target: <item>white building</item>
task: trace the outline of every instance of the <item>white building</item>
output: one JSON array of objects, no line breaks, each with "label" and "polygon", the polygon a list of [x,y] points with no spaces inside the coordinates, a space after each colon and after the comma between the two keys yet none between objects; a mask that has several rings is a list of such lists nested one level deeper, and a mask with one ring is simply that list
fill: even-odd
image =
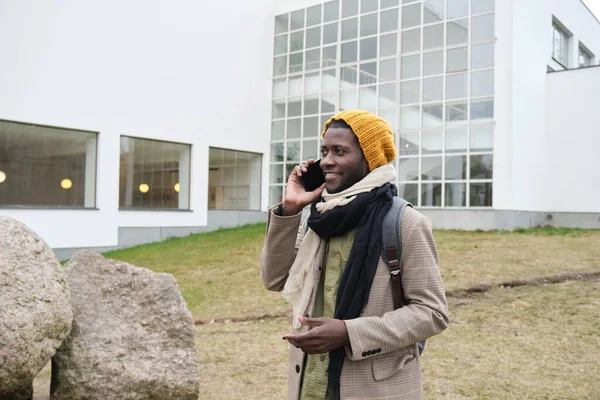
[{"label": "white building", "polygon": [[600,173],[593,162],[600,149],[600,23],[579,0],[312,0],[130,1],[0,0],[0,214],[20,219],[36,231],[64,258],[78,248],[110,249],[265,219],[267,207],[281,199],[288,170],[302,159],[317,156],[322,123],[340,109],[363,108],[385,117],[397,133],[399,184],[401,195],[412,202],[440,228],[505,229],[542,225],[600,227]]}]

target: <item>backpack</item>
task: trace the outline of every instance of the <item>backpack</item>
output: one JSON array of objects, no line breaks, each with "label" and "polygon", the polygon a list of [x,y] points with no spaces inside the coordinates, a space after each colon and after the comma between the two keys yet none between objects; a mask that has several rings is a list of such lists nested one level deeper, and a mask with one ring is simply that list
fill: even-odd
[{"label": "backpack", "polygon": [[[394,307],[396,309],[403,307],[405,300],[402,284],[401,264],[400,262],[402,251],[401,229],[398,221],[401,221],[401,216],[403,211],[406,206],[412,207],[412,205],[405,200],[395,196],[393,200],[392,206],[384,218],[382,229],[382,238],[383,242],[382,257],[384,261],[388,266],[390,270],[392,285],[392,291]],[[421,356],[425,346],[425,340],[417,343],[419,352]]]}]

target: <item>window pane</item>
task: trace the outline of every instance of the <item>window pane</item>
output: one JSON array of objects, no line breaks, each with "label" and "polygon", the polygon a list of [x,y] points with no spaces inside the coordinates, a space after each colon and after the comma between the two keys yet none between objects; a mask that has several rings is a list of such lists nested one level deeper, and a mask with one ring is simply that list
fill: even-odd
[{"label": "window pane", "polygon": [[[190,146],[188,145],[133,138],[121,136],[120,200],[119,207],[124,208],[170,208],[189,209],[189,190]],[[209,155],[209,165],[214,162],[215,158]]]},{"label": "window pane", "polygon": [[312,117],[305,117],[304,120],[303,133],[303,137],[306,138],[316,137],[320,134],[319,123],[319,118],[316,116]]},{"label": "window pane", "polygon": [[494,43],[485,43],[487,44],[473,45],[471,49],[471,69],[477,69],[494,67]]},{"label": "window pane", "polygon": [[396,101],[397,89],[396,84],[384,84],[379,86],[379,108],[392,107],[396,107]]},{"label": "window pane", "polygon": [[378,9],[378,0],[361,0],[361,13],[366,13],[370,12],[375,11]]},{"label": "window pane", "polygon": [[300,116],[302,112],[301,113],[302,107],[302,99],[299,97],[295,98],[288,98],[287,112],[287,116],[289,117],[293,117]]},{"label": "window pane", "polygon": [[399,5],[399,0],[381,0],[381,8],[385,8],[397,6]]},{"label": "window pane", "polygon": [[284,160],[283,151],[283,143],[272,143],[271,146],[271,162],[281,162]]},{"label": "window pane", "polygon": [[341,69],[340,88],[348,88],[356,86],[358,82],[358,71],[356,65],[349,66],[343,67]]},{"label": "window pane", "polygon": [[282,100],[274,100],[272,103],[272,118],[274,119],[285,118],[285,106],[286,104],[284,99],[280,99]]},{"label": "window pane", "polygon": [[337,105],[338,101],[337,100],[337,93],[335,92],[331,92],[327,93],[323,93],[322,95],[321,104],[321,113],[331,113],[335,112]]},{"label": "window pane", "polygon": [[286,78],[278,78],[273,80],[273,98],[281,98],[286,96]]},{"label": "window pane", "polygon": [[451,129],[446,130],[446,137],[445,135],[446,145],[445,149],[446,153],[466,152],[468,145],[468,131],[466,127],[463,128]]},{"label": "window pane", "polygon": [[443,150],[443,133],[441,129],[435,130],[424,130],[422,133],[422,154],[441,154]]},{"label": "window pane", "polygon": [[318,142],[315,138],[315,140],[307,140],[303,141],[302,156],[301,161],[303,162],[311,158],[316,159],[318,158]]},{"label": "window pane", "polygon": [[303,94],[303,76],[301,75],[297,75],[289,78],[288,85],[288,96],[298,96],[302,94]]},{"label": "window pane", "polygon": [[308,8],[307,13],[307,26],[317,25],[317,24],[321,23],[321,4]]},{"label": "window pane", "polygon": [[321,42],[321,27],[317,27],[309,29],[308,28],[306,35],[306,47],[308,48],[320,46]]},{"label": "window pane", "polygon": [[303,114],[305,115],[318,114],[319,112],[319,96],[317,95],[308,95],[304,97],[304,110]]},{"label": "window pane", "polygon": [[291,23],[290,30],[294,30],[304,28],[304,22],[305,14],[304,9],[302,9],[291,13]]},{"label": "window pane", "polygon": [[428,26],[423,28],[424,30],[423,49],[425,50],[434,48],[443,47],[444,43],[444,24],[435,24],[437,25]]},{"label": "window pane", "polygon": [[443,100],[443,77],[436,77],[434,78],[427,78],[423,80],[423,102],[438,101]]},{"label": "window pane", "polygon": [[361,17],[361,29],[360,27],[361,36],[366,36],[373,35],[377,34],[378,14],[374,13]]},{"label": "window pane", "polygon": [[455,21],[448,22],[446,26],[447,28],[447,41],[446,45],[449,46],[468,42],[468,19],[463,19]]},{"label": "window pane", "polygon": [[467,113],[468,107],[466,102],[448,102],[446,108],[446,122],[463,122],[467,120]]},{"label": "window pane", "polygon": [[450,207],[466,207],[466,183],[447,183],[445,187],[445,206]]},{"label": "window pane", "polygon": [[495,14],[489,14],[487,15],[472,18],[472,35],[471,39],[473,42],[478,41],[494,40],[494,24],[495,20],[494,18]]},{"label": "window pane", "polygon": [[364,110],[375,110],[377,107],[377,102],[376,85],[370,86],[364,86],[359,89],[359,109]]},{"label": "window pane", "polygon": [[488,154],[486,155],[472,155],[470,158],[470,179],[493,179],[493,154]]},{"label": "window pane", "polygon": [[357,94],[356,89],[350,89],[348,90],[344,90],[340,92],[340,110],[351,110],[357,108]]},{"label": "window pane", "polygon": [[437,22],[440,22],[444,20],[444,0],[426,0],[423,5],[424,13],[424,22],[425,24]]},{"label": "window pane", "polygon": [[467,156],[461,156],[447,156],[445,160],[445,180],[462,180],[466,179],[467,161]]},{"label": "window pane", "polygon": [[373,38],[364,39],[360,41],[360,61],[376,58],[377,56],[377,37],[371,37]]},{"label": "window pane", "polygon": [[318,72],[315,72],[311,73],[307,73],[305,77],[304,83],[305,87],[305,93],[318,93],[320,90],[320,73]]},{"label": "window pane", "polygon": [[471,120],[482,119],[489,119],[493,118],[494,108],[494,100],[486,100],[482,101],[471,101]]},{"label": "window pane", "polygon": [[448,75],[446,82],[446,99],[467,98],[467,90],[468,84],[467,75],[465,72],[464,74]]},{"label": "window pane", "polygon": [[447,19],[455,19],[464,17],[468,16],[469,9],[468,4],[468,0],[448,0],[447,8],[448,12]]},{"label": "window pane", "polygon": [[493,135],[494,129],[492,125],[475,125],[471,127],[471,131],[470,144],[471,151],[493,151]]},{"label": "window pane", "polygon": [[320,49],[317,48],[312,50],[306,51],[305,64],[305,70],[308,71],[312,70],[319,69],[320,65]]},{"label": "window pane", "polygon": [[382,109],[380,108],[377,114],[389,124],[392,130],[392,132],[396,132],[397,130],[396,112],[396,108],[392,108]]},{"label": "window pane", "polygon": [[421,180],[442,180],[442,156],[437,157],[422,157],[421,160],[422,165],[421,168]]},{"label": "window pane", "polygon": [[399,197],[416,206],[418,205],[418,184],[406,184],[398,186],[398,195]]},{"label": "window pane", "polygon": [[443,74],[443,52],[441,51],[432,52],[423,54],[423,76]]},{"label": "window pane", "polygon": [[457,72],[467,70],[468,66],[468,52],[467,47],[462,47],[460,48],[447,50],[447,67],[446,72],[450,73],[453,72]]},{"label": "window pane", "polygon": [[404,106],[400,108],[400,129],[403,131],[411,129],[417,129],[421,127],[421,121],[420,106],[417,105],[413,106]]},{"label": "window pane", "polygon": [[398,30],[398,10],[396,7],[395,9],[387,10],[380,13],[380,33],[383,33]]},{"label": "window pane", "polygon": [[302,53],[291,54],[289,57],[289,73],[300,72],[303,70],[303,53],[301,52]]},{"label": "window pane", "polygon": [[272,164],[270,170],[270,183],[283,183],[284,175],[284,169],[282,164]]},{"label": "window pane", "polygon": [[415,155],[419,154],[419,150],[420,136],[418,131],[409,131],[405,132],[400,132],[400,138],[399,155]]},{"label": "window pane", "polygon": [[291,53],[292,52],[298,51],[304,49],[304,30],[296,32],[290,34],[290,44],[289,48]]},{"label": "window pane", "polygon": [[271,140],[283,140],[285,137],[285,120],[281,120],[279,121],[272,121],[271,132]]},{"label": "window pane", "polygon": [[380,57],[392,56],[397,54],[397,33],[394,33],[386,35],[380,36]]},{"label": "window pane", "polygon": [[398,181],[417,181],[419,176],[419,158],[399,158]]},{"label": "window pane", "polygon": [[421,206],[428,206],[441,207],[441,201],[442,183],[421,183]]},{"label": "window pane", "polygon": [[275,55],[279,55],[287,52],[288,36],[289,35],[280,35],[282,36],[277,36],[275,37],[274,48],[274,53]]},{"label": "window pane", "polygon": [[368,84],[369,85],[377,83],[377,62],[373,61],[373,62],[364,63],[360,64],[359,85],[364,85]]},{"label": "window pane", "polygon": [[322,86],[321,86],[323,91],[330,90],[334,90],[338,88],[337,78],[336,74],[337,70],[335,69],[331,69],[333,70],[325,70],[323,71],[322,80]]},{"label": "window pane", "polygon": [[358,0],[342,0],[342,18],[347,17],[353,16],[358,14]]},{"label": "window pane", "polygon": [[423,127],[433,127],[442,126],[443,122],[443,106],[440,102],[439,104],[429,104],[423,105]]},{"label": "window pane", "polygon": [[358,18],[353,18],[348,20],[344,20],[342,23],[342,40],[356,39],[358,35]]},{"label": "window pane", "polygon": [[420,55],[415,55],[411,56],[406,56],[402,57],[401,62],[401,79],[410,79],[420,77]]},{"label": "window pane", "polygon": [[411,30],[402,32],[402,53],[408,53],[418,51],[421,49],[421,28]]},{"label": "window pane", "polygon": [[487,71],[472,72],[471,77],[471,97],[486,96],[490,96],[494,94],[494,70],[489,70]]},{"label": "window pane", "polygon": [[0,121],[0,205],[82,207],[95,208],[95,200],[97,137],[96,133],[6,121]]},{"label": "window pane", "polygon": [[421,3],[403,7],[402,12],[402,29],[405,29],[416,26],[421,25]]},{"label": "window pane", "polygon": [[396,59],[392,59],[379,62],[379,77],[380,81],[396,81]]},{"label": "window pane", "polygon": [[285,14],[279,15],[275,17],[275,34],[283,33],[288,31],[288,23],[289,25],[288,19],[288,15],[287,13]]},{"label": "window pane", "polygon": [[470,207],[492,207],[492,186],[493,186],[491,182],[485,182],[480,183],[470,183]]},{"label": "window pane", "polygon": [[337,62],[337,45],[332,45],[334,46],[325,47],[323,48],[322,65],[324,68],[329,67],[335,67]]},{"label": "window pane", "polygon": [[287,122],[287,138],[290,139],[299,138],[301,134],[301,119],[299,118],[295,118],[293,119],[288,119]]},{"label": "window pane", "polygon": [[281,186],[272,186],[271,188],[270,186],[269,202],[269,206],[272,206],[282,202],[283,200],[283,187]]},{"label": "window pane", "polygon": [[401,104],[419,103],[420,99],[420,80],[416,80],[414,81],[408,81],[402,82],[400,86],[401,88]]},{"label": "window pane", "polygon": [[273,66],[274,76],[283,75],[285,75],[287,71],[287,56],[282,56],[280,57],[275,57],[274,60]]},{"label": "window pane", "polygon": [[323,30],[323,44],[328,44],[337,42],[338,38],[338,26],[337,21],[336,23],[328,24],[329,25],[324,25]]},{"label": "window pane", "polygon": [[297,142],[287,142],[286,145],[286,161],[300,162],[300,142],[296,141]]},{"label": "window pane", "polygon": [[357,41],[353,41],[351,42],[342,44],[342,63],[355,62],[357,61]]},{"label": "window pane", "polygon": [[327,22],[337,20],[339,17],[339,0],[334,0],[336,1],[332,1],[324,3],[324,22]]},{"label": "window pane", "polygon": [[491,12],[495,10],[495,1],[493,0],[472,0],[472,4],[471,6],[472,10],[472,14],[478,14],[480,13]]}]

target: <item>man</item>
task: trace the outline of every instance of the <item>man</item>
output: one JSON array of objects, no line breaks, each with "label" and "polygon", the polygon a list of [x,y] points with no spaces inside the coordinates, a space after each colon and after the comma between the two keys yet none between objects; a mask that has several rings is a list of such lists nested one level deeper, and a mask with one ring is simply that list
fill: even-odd
[{"label": "man", "polygon": [[[396,157],[393,134],[389,125],[382,119],[368,112],[355,110],[341,112],[326,123],[322,135],[320,167],[325,176],[325,183],[314,192],[305,192],[302,183],[302,175],[314,160],[295,167],[288,180],[284,201],[269,211],[267,234],[261,257],[261,279],[267,290],[282,291],[293,307],[293,332],[283,336],[291,344],[288,374],[288,399],[421,399],[423,394],[420,358],[416,343],[445,330],[449,320],[445,293],[438,266],[438,256],[428,219],[410,207],[405,207],[399,222],[402,240],[401,272],[406,306],[394,310],[389,266],[381,259],[383,218],[391,206],[397,188],[390,183],[396,180],[396,171],[391,163]],[[311,203],[311,209],[307,224],[301,223],[301,211]]]}]

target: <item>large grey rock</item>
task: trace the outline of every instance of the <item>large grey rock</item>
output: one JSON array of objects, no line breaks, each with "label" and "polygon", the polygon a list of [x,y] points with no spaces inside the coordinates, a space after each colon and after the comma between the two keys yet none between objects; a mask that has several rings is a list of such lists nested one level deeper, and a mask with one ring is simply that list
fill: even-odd
[{"label": "large grey rock", "polygon": [[68,281],[72,289],[72,301],[74,313],[73,329],[70,335],[56,353],[52,363],[51,399],[199,399],[199,367],[194,340],[195,329],[192,317],[173,277],[169,274],[157,273],[125,263],[105,258],[95,252],[83,251],[75,254],[65,266]]},{"label": "large grey rock", "polygon": [[33,379],[37,374],[50,360],[57,349],[70,332],[72,319],[72,311],[70,303],[70,294],[64,271],[50,247],[34,232],[22,223],[9,217],[0,216],[0,398],[27,398],[31,391]]}]

